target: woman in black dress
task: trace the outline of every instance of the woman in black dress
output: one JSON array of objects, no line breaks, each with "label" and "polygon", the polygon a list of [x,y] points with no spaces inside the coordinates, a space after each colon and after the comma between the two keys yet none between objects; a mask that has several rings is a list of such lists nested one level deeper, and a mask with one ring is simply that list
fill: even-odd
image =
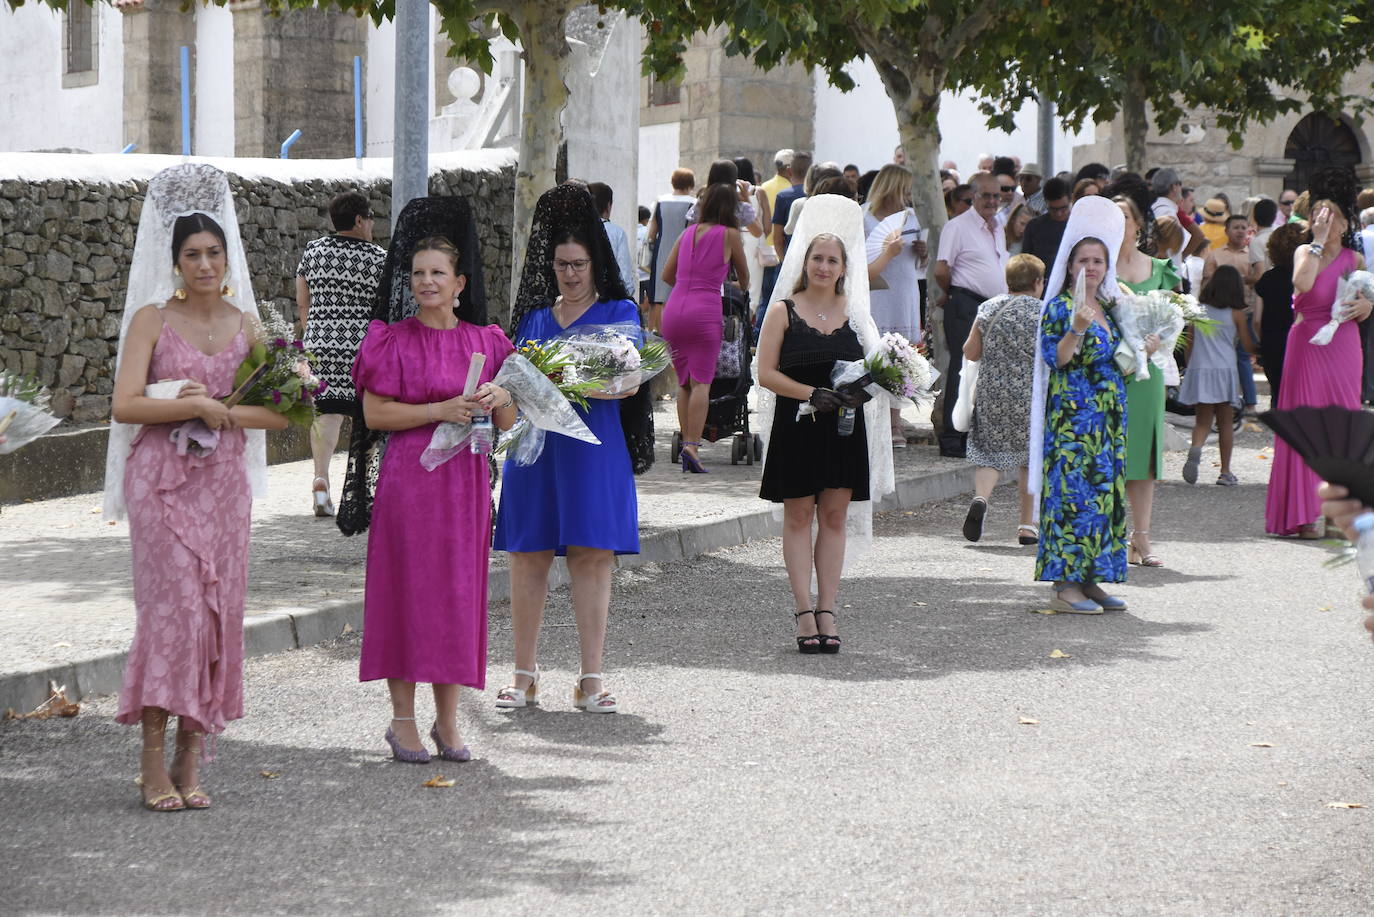
[{"label": "woman in black dress", "polygon": [[[831,387],[831,372],[836,361],[861,360],[876,344],[877,333],[867,309],[866,271],[852,271],[848,247],[842,237],[850,233],[822,231],[847,227],[851,217],[862,240],[861,214],[854,202],[823,194],[810,204],[792,246],[799,258],[789,251],[792,272],[784,271],[779,280],[795,275],[789,296],[767,311],[758,345],[758,377],[761,385],[776,395],[760,492],[760,497],[783,505],[783,553],[796,608],[798,650],[803,653],[836,653],[840,645],[834,613],[849,527],[863,534],[868,528],[855,526],[855,517],[871,525],[871,501],[892,487],[891,447],[882,422],[876,451],[869,432],[875,421],[865,413],[886,416],[886,406],[861,407],[870,397],[860,390]],[[852,432],[842,435],[839,422],[847,413],[853,420]],[[814,568],[818,601],[812,606],[810,587]],[[799,408],[809,404],[815,412],[799,415]],[[863,508],[856,514],[850,510],[857,502]],[[861,288],[856,298],[850,283]],[[813,546],[812,523],[818,528]]]},{"label": "woman in black dress", "polygon": [[1271,408],[1277,407],[1287,341],[1294,318],[1292,303],[1294,293],[1293,280],[1293,262],[1296,249],[1311,240],[1311,233],[1304,223],[1288,223],[1274,230],[1267,241],[1267,254],[1271,266],[1254,285],[1260,304],[1253,321],[1259,331],[1261,363],[1270,386]]}]

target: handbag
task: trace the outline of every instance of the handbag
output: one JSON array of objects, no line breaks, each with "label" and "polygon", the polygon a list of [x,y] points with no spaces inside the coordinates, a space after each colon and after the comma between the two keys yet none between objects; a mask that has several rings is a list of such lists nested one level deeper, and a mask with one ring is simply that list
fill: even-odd
[{"label": "handbag", "polygon": [[971,429],[976,397],[976,388],[979,371],[979,362],[965,359],[960,370],[960,383],[956,401],[952,414],[952,422],[955,429],[961,432],[967,432]]},{"label": "handbag", "polygon": [[771,242],[761,242],[758,247],[758,260],[763,267],[768,268],[776,266],[781,262],[775,248]]}]

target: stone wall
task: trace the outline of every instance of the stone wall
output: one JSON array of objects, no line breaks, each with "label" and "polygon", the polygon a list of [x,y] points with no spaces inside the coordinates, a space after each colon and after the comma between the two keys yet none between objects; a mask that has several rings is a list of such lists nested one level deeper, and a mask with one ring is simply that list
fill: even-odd
[{"label": "stone wall", "polygon": [[[34,375],[52,390],[54,413],[76,422],[105,421],[109,417],[115,359],[130,260],[147,177],[117,181],[6,178],[0,168],[0,367]],[[370,195],[376,216],[376,242],[385,246],[390,236],[390,180],[378,177],[280,180],[229,174],[256,298],[273,301],[294,320],[295,269],[306,243],[330,231],[326,204],[334,194],[354,187]],[[430,193],[465,196],[472,202],[483,247],[484,279],[493,318],[504,315],[509,301],[514,170],[509,164],[492,170],[439,170],[431,173]]]}]

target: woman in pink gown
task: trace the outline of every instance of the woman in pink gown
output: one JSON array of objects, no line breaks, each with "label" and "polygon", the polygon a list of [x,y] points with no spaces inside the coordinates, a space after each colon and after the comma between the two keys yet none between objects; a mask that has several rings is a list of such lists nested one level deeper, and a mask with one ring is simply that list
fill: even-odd
[{"label": "woman in pink gown", "polygon": [[721,285],[733,263],[739,285],[748,290],[749,276],[735,210],[738,198],[734,183],[710,185],[702,196],[698,223],[688,226],[677,240],[664,267],[663,280],[672,287],[662,318],[662,334],[670,349],[679,383],[677,409],[682,445],[681,459],[683,472],[705,473],[697,455],[722,342],[723,322]]},{"label": "woman in pink gown", "polygon": [[[116,721],[144,727],[140,775],[145,808],[155,811],[208,808],[211,800],[198,783],[204,732],[221,733],[228,721],[242,716],[243,620],[246,590],[251,494],[245,464],[245,427],[282,429],[288,421],[263,407],[225,407],[220,400],[232,391],[234,375],[258,330],[255,321],[225,299],[226,243],[223,228],[203,212],[177,218],[171,241],[181,285],[166,304],[145,306],[133,317],[122,343],[112,408],[115,421],[142,425],[124,466],[123,486],[130,528],[136,628],[126,665]],[[180,451],[169,436],[184,422],[196,419],[218,434],[218,442],[208,454]],[[145,386],[160,380],[189,380],[175,400],[145,397]],[[172,767],[164,766],[164,736],[168,714],[179,716]]]},{"label": "woman in pink gown", "polygon": [[[1318,407],[1336,405],[1359,410],[1363,359],[1358,322],[1369,315],[1372,303],[1361,298],[1354,318],[1339,325],[1333,340],[1327,345],[1312,345],[1311,338],[1330,319],[1340,278],[1364,266],[1362,257],[1341,243],[1348,224],[1338,205],[1324,199],[1313,204],[1312,244],[1298,247],[1294,262],[1294,323],[1289,332],[1278,410],[1306,406]],[[1320,479],[1286,443],[1276,438],[1266,505],[1266,531],[1272,534],[1317,538],[1322,536],[1320,502],[1316,493]]]},{"label": "woman in pink gown", "polygon": [[[375,491],[368,547],[360,680],[388,679],[393,718],[385,737],[396,761],[419,763],[430,761],[415,722],[415,683],[432,683],[437,717],[429,734],[442,758],[463,762],[471,757],[457,726],[459,686],[482,689],[486,680],[487,590],[491,503],[487,456],[465,448],[430,472],[419,461],[439,422],[465,423],[478,414],[490,415],[497,428],[509,429],[517,414],[510,394],[490,382],[513,348],[498,325],[480,326],[460,318],[455,306],[469,278],[459,271],[460,252],[445,236],[420,239],[399,257],[408,259],[410,289],[419,314],[394,323],[372,321],[353,367],[353,376],[368,428],[390,432]],[[486,355],[478,387],[470,398],[462,395],[473,354]],[[396,236],[406,238],[405,212]]]}]

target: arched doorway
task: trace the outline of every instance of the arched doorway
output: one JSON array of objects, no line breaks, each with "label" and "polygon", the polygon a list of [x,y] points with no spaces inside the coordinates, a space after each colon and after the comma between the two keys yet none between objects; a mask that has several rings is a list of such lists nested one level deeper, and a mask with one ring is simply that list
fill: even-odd
[{"label": "arched doorway", "polygon": [[1342,120],[1334,119],[1328,114],[1314,112],[1303,117],[1290,133],[1285,148],[1284,157],[1294,162],[1293,170],[1284,178],[1284,188],[1305,191],[1314,172],[1327,166],[1346,165],[1353,167],[1362,162],[1358,139],[1350,127]]}]

